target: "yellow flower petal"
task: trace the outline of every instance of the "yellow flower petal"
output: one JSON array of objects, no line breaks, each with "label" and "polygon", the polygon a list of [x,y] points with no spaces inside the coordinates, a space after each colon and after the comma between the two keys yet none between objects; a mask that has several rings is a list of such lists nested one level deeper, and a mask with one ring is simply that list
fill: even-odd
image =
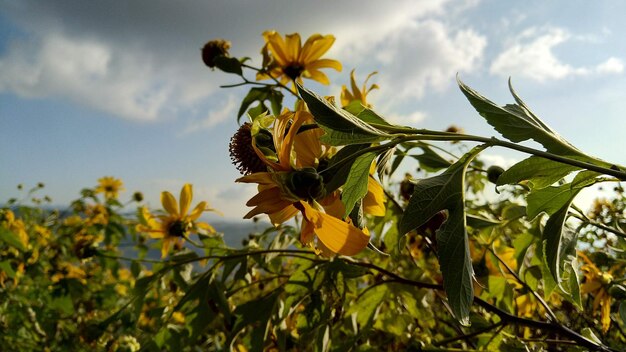
[{"label": "yellow flower petal", "polygon": [[192,185],[190,184],[185,184],[181,190],[179,202],[180,206],[180,215],[184,217],[187,213],[189,209],[192,200],[193,194]]},{"label": "yellow flower petal", "polygon": [[312,224],[315,229],[315,233],[320,241],[332,252],[350,256],[358,253],[366,247],[369,242],[369,236],[361,230],[349,224],[344,221],[313,209],[311,206],[304,202],[299,203],[303,205],[304,215]]},{"label": "yellow flower petal", "polygon": [[275,183],[270,173],[266,172],[257,172],[259,173],[255,173],[245,176],[241,177],[236,180],[236,182],[248,183],[269,184],[275,184]]},{"label": "yellow flower petal", "polygon": [[189,220],[193,221],[197,220],[206,209],[207,205],[207,202],[203,201],[198,204],[197,205],[192,212],[188,217]]},{"label": "yellow flower petal", "polygon": [[301,43],[300,35],[297,33],[286,35],[286,54],[289,61],[296,61],[300,53]]},{"label": "yellow flower petal", "polygon": [[307,70],[315,70],[323,68],[332,68],[338,71],[342,71],[342,65],[339,61],[331,59],[321,59],[308,64],[306,67]]},{"label": "yellow flower petal", "polygon": [[177,216],[179,216],[178,207],[178,205],[173,195],[167,191],[163,191],[161,194],[161,202],[164,209],[170,214]]},{"label": "yellow flower petal", "polygon": [[385,216],[384,191],[382,187],[371,175],[368,179],[368,191],[363,199],[363,211],[368,214],[375,216]]},{"label": "yellow flower petal", "polygon": [[301,58],[302,62],[320,61],[318,59],[324,54],[328,51],[335,41],[335,37],[331,35],[321,36],[318,34],[310,37],[305,44],[306,52],[303,51]]},{"label": "yellow flower petal", "polygon": [[285,222],[292,218],[298,213],[298,209],[296,208],[291,204],[290,204],[277,212],[269,214],[270,219],[272,223],[272,224],[276,226]]}]

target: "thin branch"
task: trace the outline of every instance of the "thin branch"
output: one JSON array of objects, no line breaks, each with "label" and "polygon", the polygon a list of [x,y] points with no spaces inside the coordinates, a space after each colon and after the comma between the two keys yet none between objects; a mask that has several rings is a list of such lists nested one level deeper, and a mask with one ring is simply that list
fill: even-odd
[{"label": "thin branch", "polygon": [[461,340],[467,340],[471,338],[492,330],[500,327],[506,325],[502,320],[496,323],[488,326],[482,329],[477,330],[471,333],[454,337],[433,343],[434,346],[439,346],[444,345]]},{"label": "thin branch", "polygon": [[493,249],[489,247],[488,249],[507,270],[523,287],[530,291],[533,295],[540,303],[544,308],[549,316],[550,320],[554,322],[558,322],[557,317],[542,297],[534,290],[514,272],[510,266],[497,255]]}]

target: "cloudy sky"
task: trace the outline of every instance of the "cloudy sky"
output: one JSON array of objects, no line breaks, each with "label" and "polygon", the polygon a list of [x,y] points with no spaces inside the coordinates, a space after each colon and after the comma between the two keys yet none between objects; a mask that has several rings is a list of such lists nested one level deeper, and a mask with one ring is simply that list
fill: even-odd
[{"label": "cloudy sky", "polygon": [[[41,181],[46,184],[45,192],[61,205],[77,197],[81,188],[95,185],[100,177],[110,175],[125,180],[124,200],[137,190],[144,192],[151,206],[158,207],[160,190],[178,191],[184,182],[194,183],[196,200],[204,199],[233,219],[245,214],[245,201],[255,189],[232,182],[239,176],[228,158],[228,140],[237,128],[236,113],[245,89],[219,89],[220,84],[239,83],[234,77],[206,68],[200,60],[200,48],[210,39],[223,38],[232,42],[231,54],[252,57],[252,64],[260,64],[261,32],[272,28],[284,33],[300,32],[304,38],[314,33],[333,34],[338,38],[327,56],[343,62],[343,72],[327,71],[333,83],[329,87],[308,83],[309,87],[324,95],[338,95],[340,86],[348,82],[350,70],[354,68],[361,79],[374,70],[380,72],[373,79],[381,88],[370,96],[377,111],[397,123],[441,130],[454,123],[471,133],[490,136],[496,134],[471,108],[455,85],[455,74],[481,93],[502,104],[512,102],[505,87],[510,76],[518,92],[540,117],[580,149],[613,162],[626,164],[625,114],[626,110],[626,42],[625,1],[540,1],[508,2],[492,0],[356,1],[256,1],[226,0],[177,2],[162,0],[95,2],[91,1],[0,1],[0,203],[18,195],[16,184],[32,186]],[[506,163],[524,156],[494,150],[490,159]]]}]

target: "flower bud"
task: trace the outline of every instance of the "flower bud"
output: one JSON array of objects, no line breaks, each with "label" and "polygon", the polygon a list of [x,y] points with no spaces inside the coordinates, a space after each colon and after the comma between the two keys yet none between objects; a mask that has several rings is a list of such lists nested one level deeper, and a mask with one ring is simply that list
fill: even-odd
[{"label": "flower bud", "polygon": [[202,60],[208,67],[213,68],[217,65],[215,63],[216,58],[223,56],[229,57],[228,49],[230,48],[231,44],[230,42],[222,39],[215,39],[217,40],[212,40],[206,43],[202,49]]},{"label": "flower bud", "polygon": [[487,170],[487,177],[490,182],[494,184],[497,184],[497,182],[500,176],[504,171],[502,167],[494,165],[491,165]]}]

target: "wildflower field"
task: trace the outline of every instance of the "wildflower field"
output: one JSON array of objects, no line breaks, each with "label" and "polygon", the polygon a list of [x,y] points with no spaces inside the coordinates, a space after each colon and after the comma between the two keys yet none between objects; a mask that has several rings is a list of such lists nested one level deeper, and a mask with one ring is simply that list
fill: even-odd
[{"label": "wildflower field", "polygon": [[[201,216],[220,209],[208,199],[195,199],[192,184],[161,192],[162,209],[148,209],[140,192],[125,192],[123,180],[104,175],[65,208],[50,208],[43,184],[21,186],[22,199],[6,199],[0,214],[0,351],[485,351],[617,351],[626,349],[626,198],[622,184],[626,179],[626,167],[585,154],[544,123],[510,85],[512,103],[494,103],[458,79],[459,91],[476,110],[476,121],[491,125],[498,137],[469,135],[456,125],[440,131],[391,124],[367,99],[379,89],[375,72],[366,74],[352,68],[337,96],[321,96],[307,87],[307,82],[331,83],[324,71],[347,69],[326,54],[335,41],[334,35],[315,34],[303,40],[300,35],[266,31],[260,44],[261,66],[252,66],[250,58],[230,56],[231,43],[223,39],[211,40],[203,47],[201,58],[213,75],[229,74],[234,82],[226,87],[250,87],[235,117],[241,125],[229,142],[233,166],[242,174],[235,182],[256,185],[257,193],[242,206],[250,207],[245,219],[269,219],[271,226],[252,234],[237,248],[225,245],[229,233],[220,233]],[[495,146],[518,152],[522,161],[507,169],[484,162],[480,153]],[[600,186],[613,191],[610,197],[596,199],[588,211],[573,202],[582,189]]]}]

